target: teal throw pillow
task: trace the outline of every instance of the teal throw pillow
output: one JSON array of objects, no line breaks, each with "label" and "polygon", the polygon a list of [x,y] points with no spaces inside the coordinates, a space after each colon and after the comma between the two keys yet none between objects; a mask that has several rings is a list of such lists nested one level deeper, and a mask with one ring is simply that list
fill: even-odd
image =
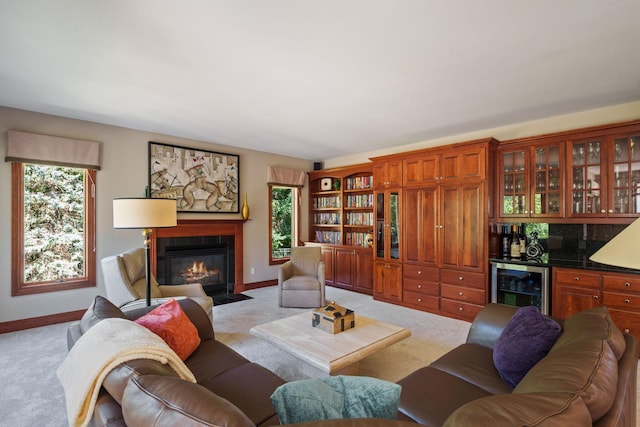
[{"label": "teal throw pillow", "polygon": [[390,382],[369,377],[349,376],[334,376],[332,377],[318,378],[289,382],[277,388],[271,396],[271,400],[278,415],[281,424],[287,424],[318,420],[348,418],[366,418],[370,417],[395,419],[397,415],[401,386]]}]

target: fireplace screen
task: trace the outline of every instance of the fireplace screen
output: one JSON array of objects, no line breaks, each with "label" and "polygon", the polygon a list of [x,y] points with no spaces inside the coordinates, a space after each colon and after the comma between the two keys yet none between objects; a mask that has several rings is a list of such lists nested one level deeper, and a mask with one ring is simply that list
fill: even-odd
[{"label": "fireplace screen", "polygon": [[228,261],[228,250],[226,245],[219,246],[193,247],[188,248],[182,247],[175,248],[167,247],[165,262],[167,284],[177,285],[181,284],[200,283],[207,290],[222,292],[227,291]]}]

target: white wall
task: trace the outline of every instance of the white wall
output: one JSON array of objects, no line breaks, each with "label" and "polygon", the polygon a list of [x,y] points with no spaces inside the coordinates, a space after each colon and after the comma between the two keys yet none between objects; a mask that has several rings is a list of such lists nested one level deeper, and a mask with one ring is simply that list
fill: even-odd
[{"label": "white wall", "polygon": [[[10,163],[0,162],[0,261],[0,322],[9,321],[85,309],[97,294],[105,295],[99,264],[101,258],[136,247],[142,246],[142,236],[138,230],[115,230],[112,226],[112,199],[116,197],[143,196],[148,179],[148,140],[240,155],[240,190],[243,196],[247,191],[251,219],[244,224],[244,282],[248,283],[276,279],[278,266],[269,266],[268,217],[268,191],[266,183],[266,169],[270,165],[311,171],[314,165],[312,161],[219,145],[146,132],[0,107],[0,153],[5,153],[7,130],[12,129],[71,138],[101,141],[103,152],[102,169],[97,174],[97,235],[98,287],[15,297],[11,297],[11,205],[11,182]],[[179,218],[239,219],[241,214],[179,214]],[[305,238],[307,231],[307,192],[303,191],[302,231]],[[251,267],[255,267],[255,275],[250,274]]]},{"label": "white wall", "polygon": [[324,168],[330,168],[366,162],[369,158],[389,154],[426,148],[490,137],[503,141],[594,126],[640,119],[640,101],[607,107],[532,121],[460,134],[432,140],[418,142],[413,144],[395,147],[348,156],[338,157],[324,160]]}]

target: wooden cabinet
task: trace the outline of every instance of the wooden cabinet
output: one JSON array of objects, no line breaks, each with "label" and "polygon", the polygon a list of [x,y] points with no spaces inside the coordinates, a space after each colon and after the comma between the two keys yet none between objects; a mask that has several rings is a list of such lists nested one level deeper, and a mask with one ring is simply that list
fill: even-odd
[{"label": "wooden cabinet", "polygon": [[379,299],[395,302],[402,302],[401,230],[402,206],[402,191],[398,189],[387,189],[381,192],[376,191],[375,198],[375,212],[376,234],[374,247],[375,261],[374,296]]},{"label": "wooden cabinet", "polygon": [[309,172],[310,189],[309,216],[309,241],[307,245],[321,245],[326,271],[326,285],[334,286],[371,294],[373,285],[373,251],[374,221],[373,168],[372,163]]},{"label": "wooden cabinet", "polygon": [[374,298],[385,301],[398,303],[402,301],[402,264],[395,262],[375,261],[375,267],[374,290]]},{"label": "wooden cabinet", "polygon": [[322,257],[325,264],[325,285],[333,286],[351,290],[367,294],[372,294],[373,290],[373,251],[369,248],[363,248],[350,246],[321,244],[310,242],[304,244],[310,246],[320,246],[322,251]]},{"label": "wooden cabinet", "polygon": [[605,135],[598,135],[588,138],[568,141],[568,152],[567,169],[569,173],[568,186],[571,190],[567,203],[567,209],[571,217],[586,217],[615,218],[636,217],[640,212],[640,145],[640,128],[634,131],[631,129],[627,132]]},{"label": "wooden cabinet", "polygon": [[[488,228],[489,203],[488,194],[489,182],[494,175],[490,170],[497,141],[487,139],[406,153],[399,156],[374,159],[374,170],[386,168],[388,164],[402,160],[402,190],[391,188],[376,189],[376,232],[377,240],[375,298],[396,300],[409,307],[469,320],[486,304],[488,283],[486,279],[488,260],[488,243],[485,238]],[[401,222],[399,246],[397,254],[388,245],[395,240],[389,234],[388,225],[377,218],[389,218],[391,214],[377,206],[389,207],[392,193],[400,190],[399,201]],[[466,282],[444,282],[443,272],[459,273],[456,277],[466,277],[474,286],[468,286]],[[399,273],[388,271],[401,260]],[[401,287],[389,282],[389,276],[397,279]]]},{"label": "wooden cabinet", "polygon": [[565,142],[539,142],[524,146],[499,150],[499,181],[500,197],[499,210],[501,218],[562,217],[564,212],[564,194],[563,190],[564,172]]},{"label": "wooden cabinet", "polygon": [[553,290],[552,315],[564,319],[580,311],[603,305],[607,306],[612,319],[620,330],[640,338],[640,275],[628,273],[599,272],[591,270],[560,268],[554,267],[552,271],[552,286]]},{"label": "wooden cabinet", "polygon": [[[311,242],[353,246],[368,247],[367,239],[372,238],[373,228],[373,180],[371,163],[349,167],[324,170],[310,172],[309,238]],[[323,187],[324,182],[330,183],[327,187]]]},{"label": "wooden cabinet", "polygon": [[373,169],[373,178],[376,190],[383,190],[389,188],[397,188],[401,187],[402,181],[402,159],[389,159],[386,160],[374,162]]}]

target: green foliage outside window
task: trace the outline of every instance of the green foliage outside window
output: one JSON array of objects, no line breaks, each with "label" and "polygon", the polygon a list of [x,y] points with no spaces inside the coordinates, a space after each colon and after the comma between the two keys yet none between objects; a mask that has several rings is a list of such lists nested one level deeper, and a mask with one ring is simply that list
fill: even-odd
[{"label": "green foliage outside window", "polygon": [[84,169],[40,165],[24,164],[24,283],[64,280],[84,276]]},{"label": "green foliage outside window", "polygon": [[271,202],[272,216],[272,222],[271,226],[272,232],[272,258],[275,259],[289,257],[292,245],[293,227],[293,189],[288,187],[274,187],[272,189],[272,198]]}]

